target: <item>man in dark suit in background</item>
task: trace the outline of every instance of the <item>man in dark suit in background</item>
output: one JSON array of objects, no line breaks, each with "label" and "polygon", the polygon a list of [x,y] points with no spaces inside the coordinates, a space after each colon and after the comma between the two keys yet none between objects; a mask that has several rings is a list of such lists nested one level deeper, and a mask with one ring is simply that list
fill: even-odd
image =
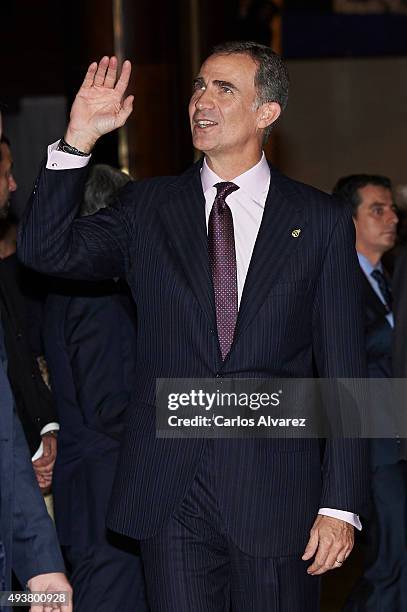
[{"label": "man in dark suit in background", "polygon": [[[4,336],[1,310],[0,313],[0,591],[8,591],[11,587],[12,569],[22,585],[33,591],[54,593],[64,591],[71,597],[71,588],[64,574],[64,567],[55,530],[36,483],[26,441],[18,418],[14,409],[14,400],[7,373],[8,358]],[[72,604],[71,598],[68,605],[62,607],[55,603],[54,609],[72,612]],[[32,612],[44,612],[43,604],[32,607]],[[10,603],[0,602],[0,609],[10,609]],[[0,112],[0,140],[2,135],[2,117]]]},{"label": "man in dark suit in background", "polygon": [[[407,609],[407,522],[407,465],[402,456],[400,439],[371,439],[371,480],[373,504],[366,537],[367,550],[364,574],[356,586],[345,608],[348,611],[361,611],[402,610]],[[362,270],[365,301],[365,336],[369,378],[389,378],[393,377],[392,358],[392,348],[394,321],[390,280],[381,262],[383,255],[395,245],[398,219],[390,180],[384,176],[359,174],[339,179],[333,193],[353,209],[356,232],[356,246],[359,262]],[[375,393],[383,393],[382,410],[385,415],[390,399],[389,390],[383,386]]]},{"label": "man in dark suit in background", "polygon": [[[32,455],[33,465],[39,485],[43,491],[48,490],[51,484],[53,466],[55,461],[57,449],[56,433],[59,427],[51,393],[43,381],[36,357],[40,355],[40,349],[35,356],[33,345],[30,339],[29,321],[35,321],[40,328],[39,318],[36,322],[32,311],[40,309],[36,300],[31,300],[27,297],[28,287],[23,284],[33,276],[33,272],[25,269],[18,262],[15,252],[10,252],[6,249],[3,256],[0,251],[0,309],[2,318],[8,357],[8,375],[16,403],[16,408]],[[10,196],[18,187],[13,175],[13,162],[9,140],[2,135],[0,142],[0,229],[2,224],[7,226],[10,216]]]},{"label": "man in dark suit in background", "polygon": [[[45,353],[61,428],[58,443],[58,454],[55,466],[53,484],[55,518],[58,535],[67,564],[70,580],[73,587],[76,612],[95,610],[99,612],[143,612],[147,610],[144,592],[144,581],[140,558],[130,548],[132,542],[106,531],[106,515],[119,451],[125,413],[130,401],[136,366],[136,315],[134,305],[123,282],[117,279],[97,282],[71,281],[64,279],[49,279],[49,294],[45,305],[43,327]],[[104,165],[92,166],[85,188],[85,196],[80,211],[80,216],[86,216],[114,202],[119,188],[131,179],[117,169]]]},{"label": "man in dark suit in background", "polygon": [[[64,591],[71,594],[71,589],[64,573],[65,569],[54,526],[48,514],[34,475],[26,441],[18,418],[14,411],[14,400],[6,373],[7,361],[2,324],[0,319],[0,482],[0,591],[9,590],[11,586],[11,572],[14,571],[21,585],[27,585],[30,590],[47,592]],[[72,612],[72,603],[62,609],[56,605],[55,609]],[[35,608],[36,612],[42,612],[42,605]]]},{"label": "man in dark suit in background", "polygon": [[319,608],[319,574],[342,565],[353,548],[353,532],[366,498],[367,461],[365,445],[359,440],[327,440],[322,460],[319,440],[201,439],[158,439],[155,430],[156,379],[166,378],[239,378],[313,377],[314,366],[321,377],[364,377],[365,371],[360,275],[354,245],[352,216],[325,194],[281,175],[266,161],[261,147],[288,100],[288,75],[283,61],[268,48],[255,43],[230,43],[216,49],[195,77],[189,111],[193,143],[206,156],[179,177],[165,177],[132,183],[123,190],[118,207],[76,220],[90,152],[100,136],[124,124],[132,109],[133,96],[124,97],[131,68],[126,60],[117,81],[117,59],[106,57],[90,66],[75,101],[65,138],[49,148],[48,160],[37,181],[20,236],[19,253],[26,264],[55,275],[92,279],[119,276],[127,278],[137,306],[138,328],[134,403],[127,420],[108,524],[112,529],[140,540],[150,606],[155,611],[204,612],[226,611],[313,612]]},{"label": "man in dark suit in background", "polygon": [[393,279],[394,310],[396,330],[394,335],[393,350],[393,366],[394,376],[398,378],[407,378],[407,246],[403,247],[396,261]]}]

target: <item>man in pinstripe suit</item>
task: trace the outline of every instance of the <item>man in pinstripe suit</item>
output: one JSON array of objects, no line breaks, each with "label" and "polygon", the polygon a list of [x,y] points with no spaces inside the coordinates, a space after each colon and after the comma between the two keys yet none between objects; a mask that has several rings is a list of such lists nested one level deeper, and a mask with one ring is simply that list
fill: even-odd
[{"label": "man in pinstripe suit", "polygon": [[[76,219],[90,153],[98,137],[124,124],[132,109],[133,96],[125,97],[131,63],[125,62],[117,80],[117,59],[105,57],[91,65],[74,103],[65,138],[50,147],[46,167],[42,168],[20,235],[18,252],[25,263],[51,274],[77,278],[125,277],[132,289],[138,312],[137,372],[134,405],[128,416],[108,523],[112,529],[140,540],[152,611],[314,612],[319,606],[319,574],[342,565],[353,548],[353,533],[366,497],[367,462],[365,445],[357,440],[328,440],[322,458],[319,440],[246,440],[157,439],[155,433],[155,384],[157,378],[241,378],[311,377],[316,369],[319,377],[359,377],[365,375],[360,281],[351,213],[317,190],[284,177],[264,159],[262,144],[287,101],[288,77],[284,63],[269,48],[253,43],[234,43],[220,47],[204,62],[194,84],[189,111],[194,146],[204,152],[204,158],[180,176],[131,183],[122,193],[119,206],[85,219]],[[214,200],[232,221],[233,263],[229,253],[222,285],[212,261]],[[218,299],[234,274],[237,291],[229,290],[238,307],[237,320],[225,317],[231,305]]]}]

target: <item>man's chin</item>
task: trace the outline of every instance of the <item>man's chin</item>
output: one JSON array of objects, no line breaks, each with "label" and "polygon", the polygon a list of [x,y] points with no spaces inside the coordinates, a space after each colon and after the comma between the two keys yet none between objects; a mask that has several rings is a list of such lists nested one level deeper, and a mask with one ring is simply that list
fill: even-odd
[{"label": "man's chin", "polygon": [[207,153],[214,149],[216,145],[210,138],[203,133],[196,133],[194,130],[192,137],[192,141],[194,148],[202,152],[203,153]]}]

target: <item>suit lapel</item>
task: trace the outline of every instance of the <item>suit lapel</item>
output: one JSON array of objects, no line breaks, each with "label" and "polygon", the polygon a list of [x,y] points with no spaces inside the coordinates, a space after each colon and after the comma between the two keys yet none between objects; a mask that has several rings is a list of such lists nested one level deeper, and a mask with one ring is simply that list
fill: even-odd
[{"label": "suit lapel", "polygon": [[209,264],[207,236],[205,213],[205,200],[202,190],[200,175],[201,164],[199,162],[178,178],[173,185],[169,197],[169,201],[158,210],[168,236],[170,246],[176,254],[190,286],[197,300],[208,319],[212,328],[216,330],[216,320],[212,281]]},{"label": "suit lapel", "polygon": [[[254,248],[243,291],[235,334],[235,341],[249,324],[264,302],[272,287],[279,277],[281,268],[288,258],[297,247],[303,238],[303,230],[306,224],[306,217],[302,201],[296,191],[287,188],[283,176],[271,168],[271,176],[269,192],[266,201],[262,220]],[[298,237],[293,234],[294,230],[300,230]]]},{"label": "suit lapel", "polygon": [[[283,176],[271,168],[271,180],[262,221],[256,241],[243,291],[235,333],[235,339],[242,333],[256,314],[279,276],[281,268],[291,254],[298,246],[303,236],[303,229],[307,222],[303,203],[296,190],[287,187]],[[197,163],[173,183],[167,203],[159,208],[159,213],[169,239],[170,246],[177,256],[189,284],[197,300],[207,317],[212,328],[216,330],[216,317],[212,281],[209,264],[205,212],[205,202],[200,177],[201,164]],[[302,230],[297,237],[293,237],[292,232],[297,229]]]}]

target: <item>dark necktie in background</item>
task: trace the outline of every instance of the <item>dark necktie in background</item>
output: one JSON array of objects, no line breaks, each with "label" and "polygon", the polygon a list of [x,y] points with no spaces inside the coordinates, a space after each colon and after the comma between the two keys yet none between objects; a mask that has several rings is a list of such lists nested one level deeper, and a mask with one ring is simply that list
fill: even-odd
[{"label": "dark necktie in background", "polygon": [[208,249],[214,289],[218,336],[221,350],[222,358],[225,359],[232,345],[238,312],[237,272],[233,220],[231,211],[225,198],[240,187],[231,182],[220,182],[215,185],[217,192],[209,218],[208,229]]},{"label": "dark necktie in background", "polygon": [[371,276],[375,279],[378,285],[380,291],[385,302],[388,312],[391,312],[392,308],[392,295],[390,285],[386,277],[379,269],[376,269],[371,272]]}]

